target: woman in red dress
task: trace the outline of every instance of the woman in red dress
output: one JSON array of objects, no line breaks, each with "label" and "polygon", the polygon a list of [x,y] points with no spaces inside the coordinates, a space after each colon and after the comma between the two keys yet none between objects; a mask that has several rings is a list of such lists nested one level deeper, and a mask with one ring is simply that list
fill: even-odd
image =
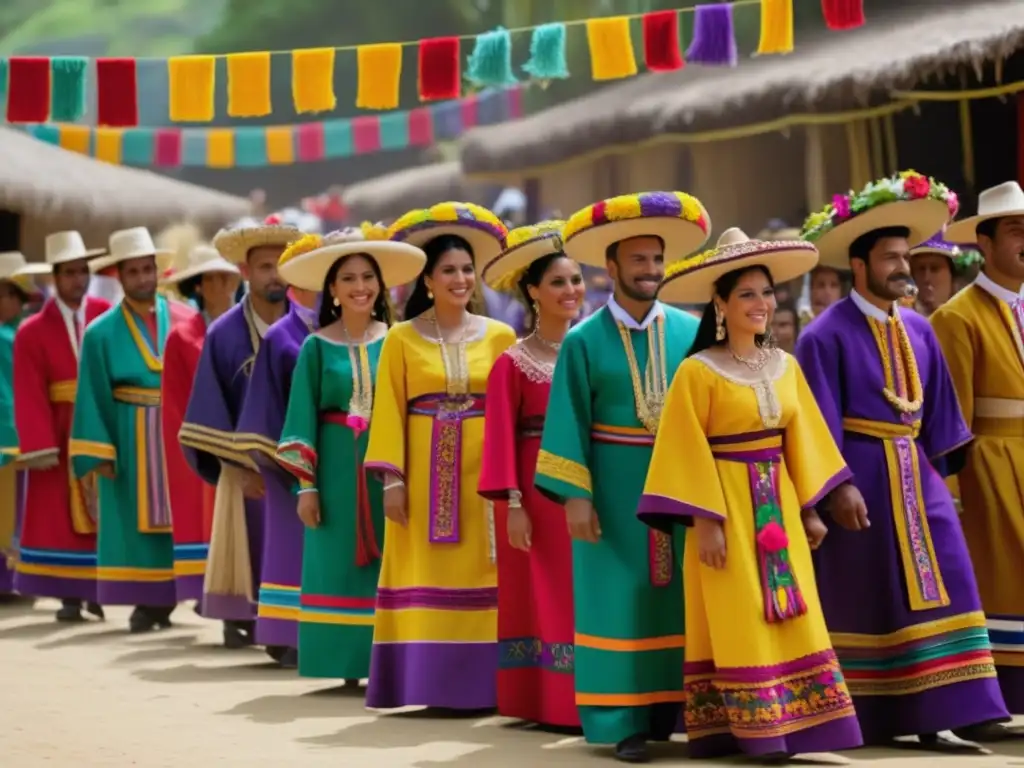
[{"label": "woman in red dress", "polygon": [[480,494],[494,503],[498,581],[498,633],[500,656],[498,679],[498,713],[557,727],[579,727],[574,688],[574,636],[571,546],[563,509],[535,491],[533,479],[554,364],[563,337],[583,306],[585,287],[579,266],[561,253],[560,222],[547,222],[510,231],[504,253],[484,268],[483,278],[492,288],[516,293],[530,308],[533,332],[503,354],[494,365],[488,381]]}]

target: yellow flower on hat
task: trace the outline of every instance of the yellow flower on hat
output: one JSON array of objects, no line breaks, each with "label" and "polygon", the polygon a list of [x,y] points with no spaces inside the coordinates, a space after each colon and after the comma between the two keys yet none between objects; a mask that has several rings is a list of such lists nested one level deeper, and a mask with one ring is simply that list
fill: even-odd
[{"label": "yellow flower on hat", "polygon": [[702,208],[695,198],[687,194],[680,193],[679,195],[683,216],[686,220],[697,222],[703,214]]},{"label": "yellow flower on hat", "polygon": [[665,274],[666,278],[681,274],[702,264],[717,253],[717,247],[705,250],[687,258],[677,261],[669,265]]},{"label": "yellow flower on hat", "polygon": [[322,247],[323,243],[323,239],[320,235],[314,234],[310,234],[302,237],[288,245],[282,254],[279,259],[278,266],[282,265],[299,256],[309,253]]},{"label": "yellow flower on hat", "polygon": [[364,238],[369,241],[380,241],[388,239],[388,231],[387,227],[380,223],[372,223],[367,221],[359,225]]},{"label": "yellow flower on hat", "polygon": [[605,215],[607,222],[627,220],[638,218],[642,216],[641,203],[639,195],[634,194],[610,198],[605,205]]}]

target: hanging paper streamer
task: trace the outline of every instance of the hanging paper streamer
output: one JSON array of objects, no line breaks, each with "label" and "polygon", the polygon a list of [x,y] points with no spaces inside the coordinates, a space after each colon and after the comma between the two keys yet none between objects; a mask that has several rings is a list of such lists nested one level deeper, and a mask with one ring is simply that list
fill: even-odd
[{"label": "hanging paper streamer", "polygon": [[157,129],[155,136],[154,163],[156,167],[176,167],[181,165],[182,157],[182,134],[180,129]]},{"label": "hanging paper streamer", "polygon": [[59,145],[66,150],[88,155],[90,153],[91,137],[90,129],[86,126],[70,125],[61,125],[59,132]]},{"label": "hanging paper streamer", "polygon": [[95,133],[94,155],[96,159],[113,164],[120,164],[122,160],[122,141],[123,133],[121,129],[113,128],[99,128]]},{"label": "hanging paper streamer", "polygon": [[421,107],[410,111],[408,115],[408,128],[409,146],[416,147],[431,146],[434,142],[433,119],[430,109]]},{"label": "hanging paper streamer", "polygon": [[210,129],[206,132],[206,153],[205,162],[207,167],[216,168],[232,168],[235,164],[235,153],[234,132],[230,129]]},{"label": "hanging paper streamer", "polygon": [[272,165],[285,165],[294,163],[293,133],[290,126],[280,126],[266,129],[266,150],[268,163]]},{"label": "hanging paper streamer", "polygon": [[43,122],[47,120],[50,109],[50,82],[51,72],[50,59],[43,57],[11,57],[8,68],[9,74],[7,100],[7,120],[12,123]]},{"label": "hanging paper streamer", "polygon": [[566,26],[562,23],[548,23],[533,29],[530,46],[530,58],[521,68],[533,78],[542,82],[558,79],[567,79],[570,75],[567,67],[566,46]]},{"label": "hanging paper streamer", "polygon": [[645,67],[652,72],[666,72],[681,69],[684,65],[680,43],[678,11],[673,10],[646,13],[642,18]]},{"label": "hanging paper streamer", "polygon": [[336,107],[336,98],[334,88],[334,73],[335,49],[331,48],[295,50],[292,55],[292,91],[295,111],[300,114],[330,111]]},{"label": "hanging paper streamer", "polygon": [[323,123],[308,123],[298,126],[297,130],[298,160],[302,162],[315,162],[323,159],[325,155],[325,136]]},{"label": "hanging paper streamer", "polygon": [[433,101],[458,98],[461,93],[460,44],[458,37],[446,37],[421,40],[419,44],[418,63],[418,74],[419,96],[421,101]]},{"label": "hanging paper streamer", "polygon": [[184,56],[168,59],[169,95],[169,119],[174,122],[209,122],[214,118],[215,112],[214,102],[215,86],[215,56]]},{"label": "hanging paper streamer", "polygon": [[686,58],[692,63],[714,66],[718,65],[735,66],[739,60],[733,22],[732,5],[727,3],[708,5],[700,5],[695,8],[694,31],[690,46],[686,53]]},{"label": "hanging paper streamer", "polygon": [[506,87],[517,82],[512,65],[512,43],[510,34],[504,27],[496,30],[478,35],[468,65],[467,79],[475,85],[486,87]]},{"label": "hanging paper streamer", "polygon": [[229,116],[244,118],[262,117],[272,114],[271,89],[271,54],[265,52],[233,54],[227,56],[227,111]]},{"label": "hanging paper streamer", "polygon": [[761,0],[761,28],[757,55],[791,53],[794,48],[794,21],[793,0]]},{"label": "hanging paper streamer", "polygon": [[98,58],[96,62],[97,84],[97,121],[100,126],[129,127],[138,125],[138,94],[136,64],[135,60],[130,58]]},{"label": "hanging paper streamer", "polygon": [[636,75],[638,71],[631,36],[628,17],[610,17],[588,20],[586,24],[587,37],[591,60],[592,79],[596,81],[619,79]]},{"label": "hanging paper streamer", "polygon": [[50,119],[56,122],[76,122],[86,113],[86,74],[88,59],[80,57],[53,57],[51,61],[51,96]]},{"label": "hanging paper streamer", "polygon": [[847,30],[863,26],[865,22],[863,0],[822,0],[822,10],[826,25],[830,30],[839,31]]},{"label": "hanging paper streamer", "polygon": [[400,102],[400,87],[403,53],[401,44],[388,43],[384,44],[360,46],[357,50],[358,81],[356,106],[362,109],[389,110],[397,108]]}]

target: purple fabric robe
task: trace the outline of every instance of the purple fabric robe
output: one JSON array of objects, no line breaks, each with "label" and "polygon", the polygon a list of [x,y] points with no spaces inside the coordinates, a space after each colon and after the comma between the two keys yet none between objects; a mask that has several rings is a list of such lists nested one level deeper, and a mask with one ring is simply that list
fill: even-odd
[{"label": "purple fabric robe", "polygon": [[288,313],[268,330],[256,360],[251,382],[237,426],[238,442],[260,466],[266,491],[264,514],[264,544],[256,632],[257,641],[264,645],[297,647],[304,528],[297,514],[297,499],[294,493],[294,479],[277,465],[274,455],[284,424],[292,376],[301,346],[315,325],[315,313],[292,301]]},{"label": "purple fabric robe", "polygon": [[[253,367],[254,350],[244,300],[209,325],[199,362],[181,433],[183,451],[190,466],[208,483],[216,485],[220,475],[220,461],[228,458],[223,454],[217,456],[221,446],[226,450],[232,442]],[[256,607],[238,596],[213,595],[204,592],[202,611],[205,617],[223,620],[252,620]],[[263,544],[263,500],[245,500],[249,552],[252,564],[254,595],[260,582],[260,567]],[[205,450],[193,438],[202,438],[208,435],[212,436]]]},{"label": "purple fabric robe", "polygon": [[[857,532],[846,531],[823,515],[830,532],[814,556],[819,593],[829,631],[852,693],[866,743],[876,743],[902,735],[931,733],[1009,717],[998,686],[971,561],[950,493],[935,466],[940,458],[964,447],[971,440],[940,347],[927,320],[911,310],[900,310],[923,385],[923,407],[913,416],[902,414],[884,397],[885,376],[879,347],[870,322],[850,297],[831,306],[801,334],[795,352],[820,408],[866,502],[871,528]],[[864,427],[848,419],[882,422],[899,432],[919,423],[919,436],[883,439],[862,434]],[[894,490],[901,503],[894,506],[887,450],[898,470]],[[916,453],[919,480],[915,494],[911,462]],[[892,341],[883,336],[891,360],[897,360]],[[911,608],[911,593],[918,602]]]}]

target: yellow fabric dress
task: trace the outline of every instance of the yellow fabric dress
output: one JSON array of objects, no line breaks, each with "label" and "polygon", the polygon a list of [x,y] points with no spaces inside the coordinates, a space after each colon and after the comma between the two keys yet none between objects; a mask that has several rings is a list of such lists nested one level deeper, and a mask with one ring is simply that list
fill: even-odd
[{"label": "yellow fabric dress", "polygon": [[778,350],[763,370],[737,372],[711,350],[685,360],[674,378],[664,408],[639,512],[641,518],[653,526],[690,525],[694,516],[722,522],[726,541],[726,566],[718,571],[699,562],[699,536],[687,535],[683,566],[687,644],[684,669],[685,718],[692,757],[710,757],[741,750],[753,755],[823,752],[860,746],[861,736],[852,701],[829,638],[818,597],[810,551],[800,513],[851,476],[794,357]]},{"label": "yellow fabric dress", "polygon": [[1009,303],[983,287],[984,278],[961,291],[932,315],[931,322],[945,356],[966,423],[976,437],[967,454],[967,464],[958,476],[962,513],[960,518],[971,555],[1004,699],[1011,714],[1024,714],[1024,593],[1020,576],[1024,555],[1024,306],[1015,312]]},{"label": "yellow fabric dress", "polygon": [[384,709],[413,705],[466,710],[490,708],[496,706],[497,650],[497,580],[490,521],[483,498],[476,494],[482,459],[484,399],[488,377],[495,360],[516,341],[514,330],[501,323],[487,319],[484,335],[465,344],[465,368],[456,362],[457,345],[448,343],[449,363],[446,367],[439,343],[424,338],[409,321],[395,325],[386,338],[380,357],[368,447],[364,463],[367,471],[387,472],[405,478],[409,525],[386,524],[366,706]]}]

